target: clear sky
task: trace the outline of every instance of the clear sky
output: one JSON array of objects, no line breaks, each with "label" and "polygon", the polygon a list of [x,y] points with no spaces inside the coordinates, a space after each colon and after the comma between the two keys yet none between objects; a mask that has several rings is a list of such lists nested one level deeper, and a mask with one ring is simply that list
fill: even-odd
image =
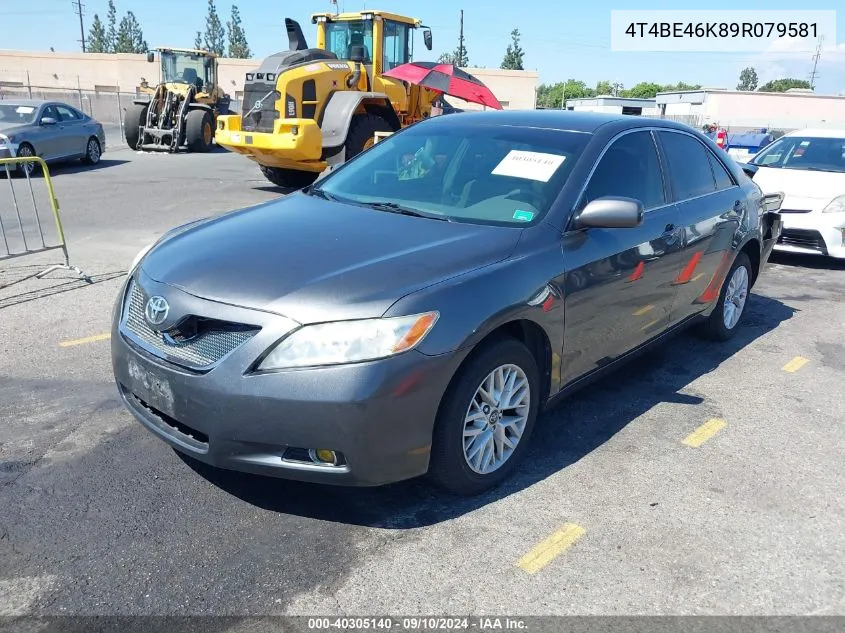
[{"label": "clear sky", "polygon": [[[810,53],[642,53],[610,51],[610,9],[660,9],[692,8],[676,1],[642,0],[636,3],[615,1],[523,0],[514,3],[501,0],[433,0],[426,2],[403,0],[338,0],[342,10],[381,9],[418,17],[433,28],[434,49],[430,55],[417,35],[416,60],[434,59],[442,52],[454,50],[457,42],[460,9],[464,8],[464,29],[470,65],[499,67],[513,27],[521,30],[525,68],[538,70],[544,84],[571,78],[580,79],[594,86],[598,80],[619,81],[627,88],[642,80],[664,84],[685,81],[711,87],[735,88],[741,68],[754,65],[762,82],[785,76],[807,79],[813,64]],[[0,0],[0,48],[9,49],[79,51],[79,25],[70,0]],[[329,0],[236,0],[253,55],[260,58],[287,47],[284,16],[299,20],[307,39],[313,40],[315,30],[309,19],[310,13],[334,10]],[[196,30],[204,30],[207,0],[116,0],[118,18],[129,9],[137,15],[149,45],[192,46]],[[817,92],[845,95],[845,4],[840,0],[816,0],[810,9],[843,9],[837,18],[837,42],[825,42],[818,69]],[[703,5],[708,9],[797,9],[802,4],[795,0],[713,1]],[[105,19],[107,0],[83,0],[86,31],[95,13]],[[218,12],[225,23],[232,0],[216,0]]]}]

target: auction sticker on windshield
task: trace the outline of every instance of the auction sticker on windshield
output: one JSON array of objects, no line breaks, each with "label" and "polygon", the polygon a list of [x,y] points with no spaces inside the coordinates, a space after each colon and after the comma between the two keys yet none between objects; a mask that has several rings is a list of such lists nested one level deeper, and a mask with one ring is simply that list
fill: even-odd
[{"label": "auction sticker on windshield", "polygon": [[555,172],[565,160],[564,156],[546,153],[518,150],[511,150],[494,169],[491,173],[495,175],[507,176],[528,179],[543,182],[548,182]]},{"label": "auction sticker on windshield", "polygon": [[20,106],[16,109],[16,113],[21,114],[29,114],[33,113],[35,108],[34,107],[26,106]]}]

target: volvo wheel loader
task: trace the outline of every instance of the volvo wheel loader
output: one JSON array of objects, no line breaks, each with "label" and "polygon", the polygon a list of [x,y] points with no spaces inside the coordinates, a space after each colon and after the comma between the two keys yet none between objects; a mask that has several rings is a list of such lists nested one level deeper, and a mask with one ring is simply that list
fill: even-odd
[{"label": "volvo wheel loader", "polygon": [[217,144],[231,151],[242,154],[256,162],[268,180],[279,186],[298,188],[309,185],[328,167],[342,163],[372,145],[376,132],[393,132],[430,115],[432,102],[438,96],[436,92],[383,76],[383,72],[410,61],[413,53],[413,36],[416,29],[422,29],[426,49],[432,48],[431,30],[416,19],[377,10],[337,14],[323,13],[312,15],[312,22],[318,26],[316,48],[308,48],[299,23],[285,19],[290,49],[270,56],[254,71],[246,74],[241,114],[218,117],[215,139]]},{"label": "volvo wheel loader", "polygon": [[[183,148],[196,152],[208,152],[212,146],[215,124],[218,115],[229,112],[230,97],[219,87],[218,80],[217,55],[209,51],[188,49],[158,48],[160,63],[160,82],[153,88],[144,83],[139,90],[139,95],[127,109],[124,121],[124,134],[128,146],[133,149],[175,152]],[[151,51],[146,59],[152,64],[155,60],[155,53]]]}]

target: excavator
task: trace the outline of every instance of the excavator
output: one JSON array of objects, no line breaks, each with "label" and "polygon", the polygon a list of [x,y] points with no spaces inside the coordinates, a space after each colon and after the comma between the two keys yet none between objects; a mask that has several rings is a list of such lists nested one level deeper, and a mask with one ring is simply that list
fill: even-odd
[{"label": "excavator", "polygon": [[372,145],[377,132],[391,133],[430,116],[433,101],[439,96],[437,92],[383,76],[383,72],[412,60],[415,30],[422,29],[425,48],[432,49],[432,31],[417,19],[378,10],[367,10],[353,13],[321,13],[312,15],[312,23],[317,25],[316,47],[309,49],[299,24],[290,18],[285,19],[290,49],[267,57],[257,69],[246,74],[241,113],[218,116],[214,142],[230,151],[241,154],[256,162],[267,179],[278,187],[299,188],[312,184],[324,170],[339,165]]}]

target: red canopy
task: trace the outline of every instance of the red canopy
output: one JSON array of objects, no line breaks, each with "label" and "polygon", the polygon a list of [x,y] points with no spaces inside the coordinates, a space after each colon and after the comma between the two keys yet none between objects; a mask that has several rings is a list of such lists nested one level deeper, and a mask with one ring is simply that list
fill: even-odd
[{"label": "red canopy", "polygon": [[383,73],[384,76],[406,81],[434,91],[449,95],[469,102],[476,103],[500,110],[502,106],[487,86],[475,77],[452,64],[446,64],[431,62],[412,62],[403,64]]}]

